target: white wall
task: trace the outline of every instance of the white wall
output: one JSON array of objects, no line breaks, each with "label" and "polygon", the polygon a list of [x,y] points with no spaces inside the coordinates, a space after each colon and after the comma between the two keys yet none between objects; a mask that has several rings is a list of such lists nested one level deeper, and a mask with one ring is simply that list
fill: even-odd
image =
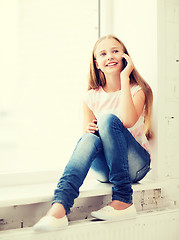
[{"label": "white wall", "polygon": [[158,119],[159,127],[158,132],[159,136],[158,143],[158,147],[159,155],[158,160],[159,174],[159,178],[163,178],[167,179],[179,177],[179,153],[178,149],[179,143],[179,78],[179,62],[176,60],[179,59],[179,2],[176,0],[164,0],[166,1],[159,0],[158,3],[158,47],[158,67],[159,65],[158,74],[158,104],[159,112]]}]

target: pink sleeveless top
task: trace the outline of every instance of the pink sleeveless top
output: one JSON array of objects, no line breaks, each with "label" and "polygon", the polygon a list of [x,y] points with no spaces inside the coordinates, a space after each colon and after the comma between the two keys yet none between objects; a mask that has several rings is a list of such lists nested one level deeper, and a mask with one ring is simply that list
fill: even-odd
[{"label": "pink sleeveless top", "polygon": [[[115,115],[120,118],[120,98],[121,92],[120,90],[115,92],[108,93],[104,91],[102,87],[97,88],[99,89],[92,89],[87,92],[84,97],[84,100],[87,105],[92,111],[97,119],[102,115],[106,113],[110,113]],[[143,112],[133,127],[128,129],[136,140],[143,147],[149,152],[150,152],[150,146],[148,141],[144,133],[144,119],[145,111],[143,111]],[[138,85],[135,85],[131,87],[131,94],[133,98],[135,95],[142,88]]]}]

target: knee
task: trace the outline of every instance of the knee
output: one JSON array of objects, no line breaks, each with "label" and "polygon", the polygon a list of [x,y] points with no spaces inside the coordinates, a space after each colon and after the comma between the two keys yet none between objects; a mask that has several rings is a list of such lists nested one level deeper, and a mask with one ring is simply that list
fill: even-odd
[{"label": "knee", "polygon": [[99,131],[111,131],[111,128],[123,128],[123,125],[121,121],[116,115],[112,114],[105,114],[101,116],[97,121],[97,126],[98,124]]},{"label": "knee", "polygon": [[103,183],[109,183],[109,178],[106,177],[103,173],[99,173],[94,171],[92,171],[93,176],[100,182]]},{"label": "knee", "polygon": [[79,141],[78,143],[83,145],[83,147],[89,149],[94,147],[98,148],[100,145],[100,141],[99,137],[92,133],[85,133]]}]

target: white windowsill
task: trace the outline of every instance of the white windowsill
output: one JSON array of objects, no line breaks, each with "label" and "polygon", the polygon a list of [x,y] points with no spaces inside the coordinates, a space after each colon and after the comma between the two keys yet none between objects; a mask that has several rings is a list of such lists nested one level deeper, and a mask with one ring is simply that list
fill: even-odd
[{"label": "white windowsill", "polygon": [[[0,192],[0,207],[5,207],[30,204],[44,202],[52,201],[54,189],[56,188],[56,183],[46,183],[44,184],[23,185],[19,185],[10,187],[1,187]],[[79,198],[96,196],[105,195],[111,194],[112,190],[112,184],[101,183],[94,179],[87,179],[84,183],[80,189],[80,193]],[[146,179],[137,184],[133,184],[132,186],[134,191],[140,191],[144,190],[157,189],[162,187],[163,186],[163,182],[155,182],[151,180]]]}]

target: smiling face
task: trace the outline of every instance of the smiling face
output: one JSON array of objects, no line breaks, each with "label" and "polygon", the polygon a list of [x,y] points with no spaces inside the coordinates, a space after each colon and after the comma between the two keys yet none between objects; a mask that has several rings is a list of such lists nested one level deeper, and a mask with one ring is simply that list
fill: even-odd
[{"label": "smiling face", "polygon": [[106,38],[102,40],[97,46],[94,53],[96,61],[95,59],[95,61],[97,69],[100,69],[105,75],[110,73],[119,72],[123,69],[122,56],[122,55],[124,52],[122,46],[118,41],[113,38]]}]

